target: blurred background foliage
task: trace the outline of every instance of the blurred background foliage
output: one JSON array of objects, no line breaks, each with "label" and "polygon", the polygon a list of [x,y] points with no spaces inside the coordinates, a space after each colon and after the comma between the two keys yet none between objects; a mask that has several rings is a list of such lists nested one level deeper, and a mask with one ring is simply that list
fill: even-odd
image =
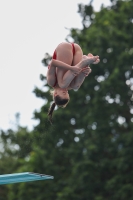
[{"label": "blurred background foliage", "polygon": [[[84,54],[88,54],[90,52],[95,55],[99,54],[101,62],[97,65],[92,65],[92,72],[78,91],[70,91],[71,101],[65,109],[58,109],[54,112],[53,125],[50,124],[47,118],[47,112],[51,102],[52,98],[49,93],[50,89],[46,82],[46,77],[40,73],[40,79],[47,90],[38,88],[34,88],[34,93],[36,97],[44,100],[44,104],[39,111],[34,111],[34,118],[40,122],[32,131],[28,131],[27,127],[22,127],[18,124],[16,130],[1,131],[1,141],[2,147],[0,153],[0,174],[4,174],[29,171],[48,174],[54,176],[54,180],[40,181],[35,182],[4,185],[0,187],[0,200],[28,200],[32,199],[41,200],[108,200],[133,200],[133,105],[131,99],[133,88],[133,1],[124,1],[112,0],[111,7],[101,7],[100,12],[95,12],[91,4],[86,5],[80,4],[78,12],[82,19],[83,28],[81,30],[72,28],[66,39],[67,42],[71,38],[82,47]],[[47,52],[42,60],[46,68],[51,56]]]}]

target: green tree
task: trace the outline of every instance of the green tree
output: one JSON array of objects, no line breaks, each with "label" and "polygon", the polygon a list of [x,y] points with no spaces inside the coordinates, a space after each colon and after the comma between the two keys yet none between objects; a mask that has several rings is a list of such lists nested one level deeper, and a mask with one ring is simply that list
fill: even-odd
[{"label": "green tree", "polygon": [[[14,173],[21,172],[20,166],[23,166],[28,158],[29,156],[29,151],[30,153],[32,148],[31,145],[31,134],[26,127],[22,127],[17,123],[16,124],[16,130],[8,129],[10,130],[5,131],[1,130],[0,133],[0,157],[0,175],[6,174],[10,174]],[[8,198],[8,194],[10,191],[10,185],[2,185],[0,188],[0,200],[7,200]],[[19,121],[19,116],[20,115],[16,114],[16,122],[20,122]],[[15,193],[17,191],[17,187],[15,191],[14,189]],[[9,198],[10,200],[10,195]]]},{"label": "green tree", "polygon": [[[35,111],[34,118],[40,122],[30,134],[30,149],[23,157],[18,159],[22,161],[17,169],[21,171],[30,171],[49,174],[54,176],[54,180],[33,182],[29,183],[14,184],[9,187],[9,200],[15,200],[22,199],[29,200],[34,198],[37,200],[51,199],[60,200],[90,200],[120,200],[133,200],[133,193],[132,189],[133,185],[133,158],[132,160],[133,150],[132,146],[133,142],[132,128],[133,130],[133,107],[130,99],[132,94],[133,84],[132,78],[133,34],[133,14],[132,10],[133,6],[133,1],[112,1],[111,7],[101,7],[100,12],[95,12],[91,4],[87,5],[79,4],[79,13],[82,18],[83,30],[73,29],[70,30],[70,36],[82,47],[85,54],[89,52],[100,55],[101,63],[97,65],[92,65],[92,72],[78,91],[70,91],[71,101],[65,109],[57,109],[54,113],[54,123],[52,127],[48,121],[47,116],[47,112],[52,99],[49,93],[50,89],[46,82],[45,76],[41,75],[40,78],[48,89],[47,93],[36,87],[34,91],[37,97],[44,99],[44,104],[39,112]],[[51,55],[47,53],[43,61],[46,66]]]}]

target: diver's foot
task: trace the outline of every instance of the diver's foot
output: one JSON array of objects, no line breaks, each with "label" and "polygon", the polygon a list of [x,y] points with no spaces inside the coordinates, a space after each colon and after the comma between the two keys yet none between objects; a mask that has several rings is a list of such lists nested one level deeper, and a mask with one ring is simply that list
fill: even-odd
[{"label": "diver's foot", "polygon": [[83,55],[82,60],[78,65],[80,65],[77,67],[83,68],[89,66],[91,64],[97,64],[100,60],[99,61],[99,56],[93,56],[92,54],[92,57],[89,53],[88,56]]}]

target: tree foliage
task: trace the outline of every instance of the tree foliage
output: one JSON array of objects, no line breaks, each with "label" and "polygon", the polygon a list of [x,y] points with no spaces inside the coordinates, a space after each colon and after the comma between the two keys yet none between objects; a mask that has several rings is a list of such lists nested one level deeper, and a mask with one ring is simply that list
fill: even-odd
[{"label": "tree foliage", "polygon": [[[133,1],[122,1],[112,0],[111,7],[101,7],[100,12],[95,12],[91,4],[86,5],[79,4],[79,14],[81,15],[83,27],[81,30],[75,29],[71,29],[70,34],[74,41],[82,47],[85,55],[90,52],[95,55],[99,54],[101,62],[97,65],[92,65],[92,72],[78,91],[70,91],[71,101],[65,109],[57,108],[54,114],[54,123],[52,127],[47,118],[47,112],[52,100],[49,92],[50,88],[47,84],[44,76],[40,74],[40,78],[48,91],[37,88],[34,89],[35,96],[44,99],[44,104],[39,112],[34,111],[34,118],[39,120],[39,124],[29,134],[25,128],[19,127],[18,132],[8,134],[3,132],[2,137],[7,147],[4,152],[11,158],[15,160],[15,167],[12,165],[12,172],[19,171],[30,171],[49,174],[54,176],[54,180],[9,185],[8,199],[13,200],[23,199],[28,200],[32,199],[41,200],[47,199],[64,200],[89,200],[87,199],[96,200],[126,200],[124,199],[132,200],[133,196],[132,185],[133,187],[133,150],[132,146],[133,142],[133,137],[132,133],[133,125],[133,107],[131,99],[133,87],[133,65],[132,61],[133,53]],[[7,143],[9,138],[12,145],[17,144],[19,148],[14,151]],[[47,53],[42,62],[46,65],[51,57]],[[5,166],[5,173],[10,171]],[[4,156],[2,162],[4,167]]]}]

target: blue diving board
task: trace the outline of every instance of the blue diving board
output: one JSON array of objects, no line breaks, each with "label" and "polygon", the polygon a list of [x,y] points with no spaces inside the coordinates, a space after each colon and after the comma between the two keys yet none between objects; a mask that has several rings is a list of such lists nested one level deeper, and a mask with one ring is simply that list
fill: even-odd
[{"label": "blue diving board", "polygon": [[31,172],[25,172],[21,173],[17,173],[9,174],[0,175],[0,185],[7,184],[17,183],[22,182],[27,182],[34,181],[43,180],[54,179],[54,177],[49,175],[42,174]]}]

